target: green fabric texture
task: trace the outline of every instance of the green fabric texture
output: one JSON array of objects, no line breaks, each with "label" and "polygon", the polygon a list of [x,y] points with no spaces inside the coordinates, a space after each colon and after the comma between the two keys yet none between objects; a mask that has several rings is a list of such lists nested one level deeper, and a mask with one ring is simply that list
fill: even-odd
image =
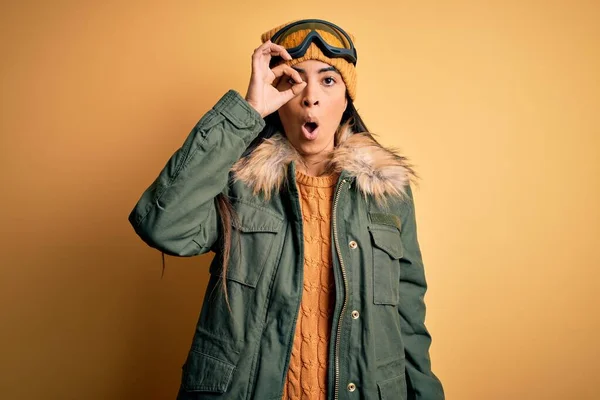
[{"label": "green fabric texture", "polygon": [[[299,196],[296,188],[294,163],[290,163],[286,185],[268,200],[252,193],[251,189],[233,178],[230,169],[265,126],[264,119],[234,90],[226,93],[196,124],[181,147],[170,158],[156,179],[143,193],[129,216],[129,222],[146,244],[169,255],[190,257],[212,251],[217,252],[209,270],[210,278],[188,355],[183,365],[178,399],[281,399],[290,356],[303,285],[303,235]],[[429,355],[431,337],[425,325],[425,295],[427,287],[421,253],[418,243],[414,204],[410,184],[405,188],[407,197],[388,199],[386,209],[360,192],[352,176],[343,170],[335,188],[331,241],[336,294],[328,362],[328,399],[403,399],[440,400],[445,398],[442,384],[432,371]],[[239,220],[232,227],[232,244],[226,284],[231,310],[225,302],[221,280],[221,221],[215,199],[221,193],[229,197]],[[355,390],[348,390],[350,382],[354,384]]]}]

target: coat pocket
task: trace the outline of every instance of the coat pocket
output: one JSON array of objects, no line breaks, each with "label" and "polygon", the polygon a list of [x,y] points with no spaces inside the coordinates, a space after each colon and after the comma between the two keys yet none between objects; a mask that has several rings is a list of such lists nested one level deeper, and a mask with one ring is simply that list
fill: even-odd
[{"label": "coat pocket", "polygon": [[192,350],[188,353],[188,358],[183,366],[182,387],[189,392],[202,392],[225,393],[228,389],[231,382],[235,366],[228,362],[198,351]]},{"label": "coat pocket", "polygon": [[392,378],[377,382],[379,393],[379,400],[403,400],[407,399],[407,390],[406,379],[404,375]]},{"label": "coat pocket", "polygon": [[[249,287],[255,288],[265,266],[274,260],[274,256],[271,251],[277,235],[283,224],[283,218],[271,211],[250,203],[238,201],[234,201],[233,204],[238,220],[232,225],[230,251],[230,258],[227,271],[227,279]],[[212,262],[210,269],[211,274],[222,276],[222,264],[218,262]]]},{"label": "coat pocket", "polygon": [[369,228],[373,246],[373,288],[374,304],[391,305],[397,305],[399,300],[400,259],[404,252],[399,229],[388,225],[372,224]]}]

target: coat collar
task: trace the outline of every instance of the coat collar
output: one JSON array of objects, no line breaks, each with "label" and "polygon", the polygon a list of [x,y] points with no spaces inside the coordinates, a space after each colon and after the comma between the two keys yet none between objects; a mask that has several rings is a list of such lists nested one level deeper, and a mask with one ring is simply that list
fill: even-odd
[{"label": "coat collar", "polygon": [[[414,173],[406,158],[382,146],[368,132],[354,134],[350,126],[346,124],[339,129],[336,135],[336,141],[337,145],[331,155],[328,168],[330,172],[342,173],[344,170],[348,176],[354,178],[357,186],[363,194],[372,196],[378,201],[384,201],[387,196],[403,198],[406,194],[406,186]],[[279,191],[287,178],[289,165],[293,162],[301,162],[301,156],[280,132],[268,139],[264,139],[249,155],[240,159],[232,168],[234,179],[242,182],[252,188],[254,195],[261,193],[268,199],[275,192]]]}]

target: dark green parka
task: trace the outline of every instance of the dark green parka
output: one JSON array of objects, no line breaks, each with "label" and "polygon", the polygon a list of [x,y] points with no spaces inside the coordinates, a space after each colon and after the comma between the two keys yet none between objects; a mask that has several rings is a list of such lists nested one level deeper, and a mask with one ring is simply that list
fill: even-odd
[{"label": "dark green parka", "polygon": [[[295,181],[295,167],[298,155],[285,138],[279,134],[263,142],[248,156],[241,158],[250,143],[264,127],[265,121],[236,91],[229,91],[201,119],[152,184],[143,194],[128,218],[137,233],[148,245],[170,255],[191,256],[213,251],[217,253],[210,267],[210,279],[190,350],[183,367],[178,399],[241,399],[280,400],[289,362],[303,286],[303,230],[300,203]],[[417,236],[413,200],[406,167],[400,159],[365,135],[352,133],[346,129],[339,138],[330,163],[341,175],[336,185],[332,215],[332,254],[336,293],[329,354],[328,395],[330,399],[410,399],[439,400],[444,398],[442,385],[432,371],[429,356],[431,338],[424,324],[426,282]],[[238,218],[234,224],[230,260],[226,277],[231,313],[227,307],[220,282],[222,225],[215,199],[221,192],[230,198]]]}]

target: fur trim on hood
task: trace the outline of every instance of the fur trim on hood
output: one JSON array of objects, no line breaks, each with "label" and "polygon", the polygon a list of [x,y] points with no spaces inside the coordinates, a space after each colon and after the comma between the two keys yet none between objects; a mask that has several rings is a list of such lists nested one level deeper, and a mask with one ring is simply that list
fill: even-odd
[{"label": "fur trim on hood", "polygon": [[[336,141],[337,145],[331,154],[327,171],[339,173],[344,169],[355,179],[357,187],[365,196],[370,195],[374,197],[376,201],[384,203],[387,196],[404,198],[411,176],[416,176],[411,166],[407,163],[407,159],[378,144],[369,133],[353,133],[350,125],[344,124],[336,134]],[[280,190],[282,184],[286,181],[288,168],[290,162],[302,163],[301,156],[285,137],[280,132],[270,138],[263,141],[247,156],[239,160],[232,168],[235,180],[241,181],[253,189],[253,193],[257,195],[262,192],[267,199],[271,198],[272,193]]]}]

